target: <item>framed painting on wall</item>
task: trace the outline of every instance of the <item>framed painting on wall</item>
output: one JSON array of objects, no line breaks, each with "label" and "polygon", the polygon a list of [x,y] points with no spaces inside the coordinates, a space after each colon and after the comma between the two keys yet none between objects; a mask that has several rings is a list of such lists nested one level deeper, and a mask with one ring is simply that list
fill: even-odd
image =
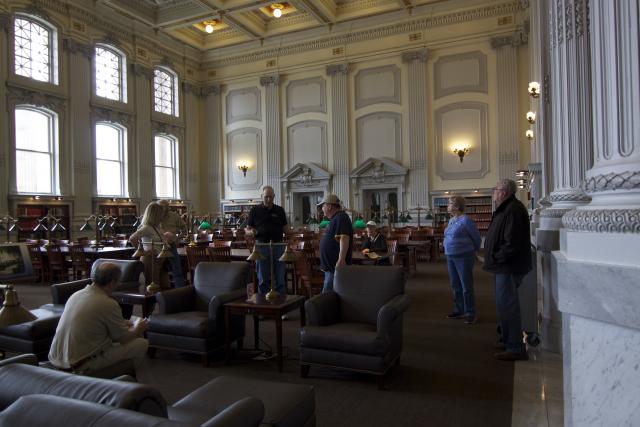
[{"label": "framed painting on wall", "polygon": [[23,243],[10,243],[0,245],[0,282],[5,282],[33,277],[33,269],[27,246]]}]

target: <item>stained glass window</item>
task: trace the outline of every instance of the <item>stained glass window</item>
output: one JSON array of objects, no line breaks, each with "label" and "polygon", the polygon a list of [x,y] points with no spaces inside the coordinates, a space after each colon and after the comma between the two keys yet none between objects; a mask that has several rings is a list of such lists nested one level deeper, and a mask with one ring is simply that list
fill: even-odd
[{"label": "stained glass window", "polygon": [[111,196],[128,197],[126,173],[126,130],[119,126],[108,123],[102,122],[96,124],[95,129],[96,167],[96,174],[97,194],[100,196]]},{"label": "stained glass window", "polygon": [[26,17],[16,17],[14,23],[14,53],[15,73],[19,75],[39,81],[48,82],[57,84],[55,64],[55,32],[46,26]]},{"label": "stained glass window", "polygon": [[178,182],[177,140],[170,136],[156,136],[154,147],[155,177],[156,197],[162,198],[179,199]]},{"label": "stained glass window", "polygon": [[126,102],[126,61],[125,56],[114,49],[103,45],[98,45],[95,49],[95,75],[96,95],[102,97],[112,100]]},{"label": "stained glass window", "polygon": [[177,76],[169,71],[161,68],[156,68],[154,71],[154,107],[155,111],[178,117],[178,103]]},{"label": "stained glass window", "polygon": [[16,184],[16,190],[20,193],[54,194],[58,193],[57,182],[57,115],[46,110],[29,107],[16,107],[15,112]]}]

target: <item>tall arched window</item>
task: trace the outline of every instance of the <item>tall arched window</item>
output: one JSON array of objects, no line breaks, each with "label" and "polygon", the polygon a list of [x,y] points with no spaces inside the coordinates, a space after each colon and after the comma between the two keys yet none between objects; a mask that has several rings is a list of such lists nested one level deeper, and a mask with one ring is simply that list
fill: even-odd
[{"label": "tall arched window", "polygon": [[128,192],[126,165],[126,129],[120,126],[106,122],[98,122],[95,126],[96,179],[97,189],[97,195],[102,196],[109,196],[128,197]]},{"label": "tall arched window", "polygon": [[95,59],[94,63],[95,71],[95,90],[97,96],[125,103],[127,102],[126,85],[126,56],[112,46],[99,44],[95,48]]},{"label": "tall arched window", "polygon": [[15,108],[15,151],[16,189],[18,193],[53,194],[59,194],[58,175],[58,146],[57,115],[47,110],[30,106],[20,106]]},{"label": "tall arched window", "polygon": [[178,79],[176,74],[165,68],[158,67],[154,69],[154,111],[177,117],[179,116],[178,85]]},{"label": "tall arched window", "polygon": [[48,82],[54,84],[58,84],[57,60],[57,34],[53,26],[33,17],[25,15],[16,15],[14,22],[14,70],[15,74],[39,81]]},{"label": "tall arched window", "polygon": [[155,177],[156,196],[160,198],[179,199],[178,172],[178,142],[175,137],[168,135],[157,135],[154,141],[154,155]]}]

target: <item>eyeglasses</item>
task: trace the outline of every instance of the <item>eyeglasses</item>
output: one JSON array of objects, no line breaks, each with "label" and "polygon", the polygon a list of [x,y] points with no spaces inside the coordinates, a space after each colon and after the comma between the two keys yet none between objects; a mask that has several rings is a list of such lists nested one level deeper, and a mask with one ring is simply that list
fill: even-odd
[{"label": "eyeglasses", "polygon": [[503,188],[497,187],[493,187],[492,190],[493,191],[507,191]]}]

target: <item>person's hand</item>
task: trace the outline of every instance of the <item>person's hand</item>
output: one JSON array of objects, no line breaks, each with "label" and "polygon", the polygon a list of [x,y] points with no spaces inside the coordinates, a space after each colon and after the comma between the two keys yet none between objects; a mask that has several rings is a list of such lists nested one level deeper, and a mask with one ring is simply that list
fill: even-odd
[{"label": "person's hand", "polygon": [[346,261],[344,260],[340,260],[340,258],[336,264],[336,269],[338,268],[346,265]]},{"label": "person's hand", "polygon": [[148,319],[146,318],[140,318],[142,319],[138,319],[134,326],[134,329],[138,335],[142,335],[143,332],[147,330],[148,324]]},{"label": "person's hand", "polygon": [[363,252],[361,253],[366,254],[370,252],[370,249],[366,248],[361,251]]},{"label": "person's hand", "polygon": [[251,228],[247,227],[245,230],[245,235],[248,236],[254,236],[255,233],[253,228]]}]

